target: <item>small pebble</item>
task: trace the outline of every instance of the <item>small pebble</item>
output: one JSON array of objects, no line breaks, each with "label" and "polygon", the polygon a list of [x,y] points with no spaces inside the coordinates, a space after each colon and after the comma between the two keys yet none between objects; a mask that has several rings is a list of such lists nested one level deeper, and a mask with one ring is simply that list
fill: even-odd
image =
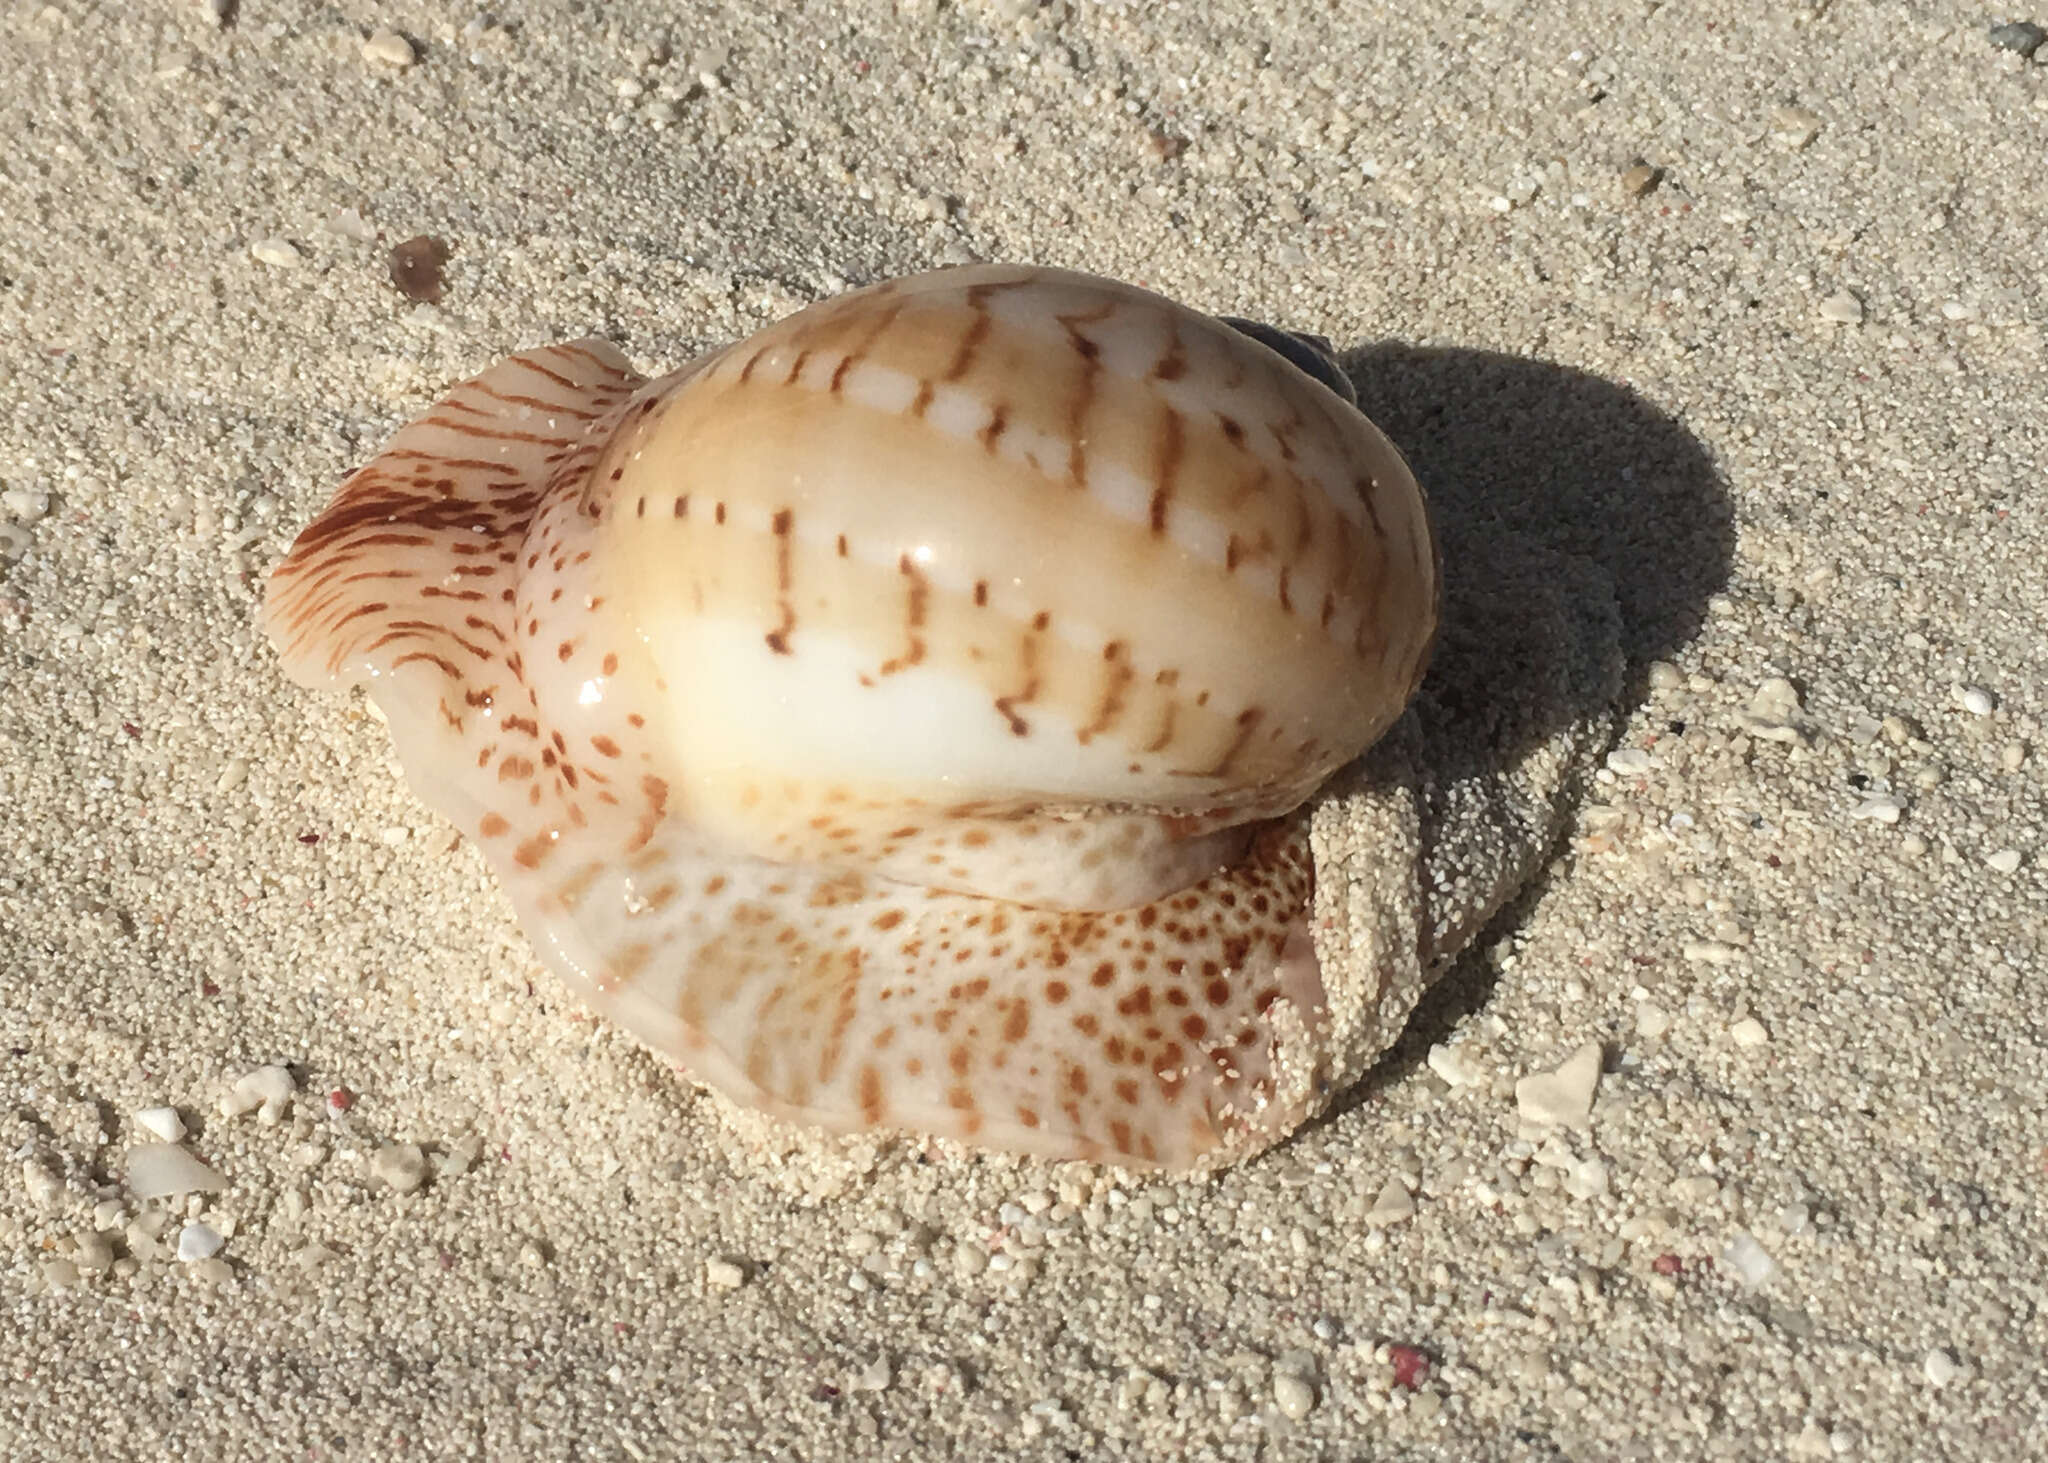
[{"label": "small pebble", "polygon": [[444,270],[450,256],[449,246],[440,238],[428,235],[419,235],[402,242],[391,249],[388,261],[389,274],[394,285],[410,300],[416,303],[435,304],[442,299],[445,291]]},{"label": "small pebble", "polygon": [[2031,59],[2048,39],[2048,30],[2030,21],[2000,23],[1990,28],[1988,38],[1992,46]]},{"label": "small pebble", "polygon": [[1812,727],[1803,716],[1800,694],[1792,682],[1784,677],[1773,677],[1762,682],[1752,696],[1747,708],[1737,721],[1748,734],[1763,740],[1791,744],[1805,743],[1811,741]]},{"label": "small pebble", "polygon": [[175,1108],[167,1106],[157,1106],[138,1111],[134,1115],[137,1124],[163,1142],[174,1144],[180,1142],[186,1135],[186,1128]]},{"label": "small pebble", "polygon": [[1812,111],[1794,106],[1785,106],[1777,109],[1772,115],[1770,122],[1771,135],[1780,146],[1795,151],[1803,149],[1815,140],[1822,128],[1822,119]]},{"label": "small pebble", "polygon": [[1292,1420],[1300,1421],[1314,1409],[1317,1400],[1315,1390],[1310,1382],[1290,1371],[1280,1371],[1272,1378],[1275,1403],[1282,1414]]},{"label": "small pebble", "polygon": [[1620,180],[1623,189],[1629,196],[1639,198],[1647,195],[1656,188],[1662,177],[1661,170],[1645,163],[1639,163],[1624,171]]},{"label": "small pebble", "polygon": [[418,60],[412,43],[397,31],[387,28],[381,28],[373,33],[364,43],[361,49],[362,58],[372,66],[401,71],[411,67]]},{"label": "small pebble", "polygon": [[888,1354],[884,1352],[877,1355],[852,1382],[852,1390],[863,1392],[880,1392],[888,1389],[893,1379],[892,1367]]},{"label": "small pebble", "polygon": [[415,1143],[388,1144],[378,1150],[371,1162],[372,1175],[400,1194],[409,1194],[417,1190],[425,1183],[429,1173],[429,1165],[420,1147]]},{"label": "small pebble", "polygon": [[54,1289],[60,1291],[68,1289],[78,1283],[79,1273],[76,1265],[69,1258],[55,1257],[43,1261],[41,1272],[44,1281]]},{"label": "small pebble", "polygon": [[1606,759],[1606,767],[1619,776],[1636,776],[1649,772],[1653,765],[1651,754],[1646,750],[1638,748],[1621,748],[1609,753]]},{"label": "small pebble", "polygon": [[1412,1197],[1398,1178],[1389,1178],[1384,1183],[1371,1210],[1365,1216],[1368,1223],[1380,1226],[1392,1225],[1412,1218],[1416,1211]]},{"label": "small pebble", "polygon": [[1736,1022],[1729,1029],[1729,1037],[1739,1048],[1752,1049],[1768,1044],[1769,1033],[1761,1022],[1751,1016]]},{"label": "small pebble", "polygon": [[40,1159],[31,1158],[23,1161],[22,1172],[24,1186],[33,1202],[40,1208],[52,1208],[63,1192],[63,1182],[60,1176]]},{"label": "small pebble", "polygon": [[1982,688],[1971,686],[1959,688],[1957,692],[1957,701],[1962,708],[1973,716],[1984,717],[1991,715],[1996,706],[1996,701],[1990,693]]},{"label": "small pebble", "polygon": [[1165,1388],[1160,1379],[1145,1369],[1135,1367],[1127,1372],[1119,1385],[1116,1395],[1116,1404],[1121,1409],[1129,1410],[1144,1405],[1156,1405],[1165,1395]]},{"label": "small pebble", "polygon": [[1459,1045],[1435,1044],[1429,1050],[1426,1060],[1431,1071],[1450,1087],[1460,1088],[1472,1085],[1482,1080],[1484,1075]]},{"label": "small pebble", "polygon": [[162,1210],[154,1210],[137,1216],[124,1227],[123,1238],[131,1253],[140,1259],[148,1260],[156,1257],[158,1240],[167,1224],[170,1216]]},{"label": "small pebble", "polygon": [[726,82],[722,73],[729,60],[728,49],[720,44],[700,50],[689,63],[689,69],[693,72],[698,83],[708,92],[715,92],[724,88]]},{"label": "small pebble", "polygon": [[953,1267],[956,1275],[962,1278],[971,1278],[980,1274],[989,1267],[990,1258],[985,1248],[972,1242],[963,1242],[955,1247],[953,1255]]},{"label": "small pebble", "polygon": [[1563,1182],[1564,1191],[1575,1199],[1588,1200],[1606,1194],[1611,1186],[1608,1166],[1604,1160],[1593,1158],[1572,1165],[1566,1172]]},{"label": "small pebble", "polygon": [[1897,824],[1906,807],[1902,800],[1892,794],[1884,793],[1867,796],[1851,810],[1849,815],[1852,820],[1863,821],[1867,820],[1889,825]]},{"label": "small pebble", "polygon": [[111,1242],[103,1235],[96,1232],[87,1232],[77,1237],[74,1261],[81,1271],[96,1273],[110,1268],[114,1258]]},{"label": "small pebble", "polygon": [[1825,1458],[1833,1456],[1832,1442],[1827,1432],[1816,1422],[1808,1421],[1801,1430],[1787,1445],[1788,1454],[1795,1458]]},{"label": "small pebble", "polygon": [[1043,1398],[1029,1405],[1020,1430],[1027,1437],[1039,1436],[1046,1427],[1063,1430],[1071,1424],[1073,1419],[1064,1402],[1056,1398]]},{"label": "small pebble", "polygon": [[1986,863],[1993,871],[2002,875],[2010,875],[2016,872],[2021,865],[2023,856],[2019,850],[2014,848],[2005,848],[1990,854],[1986,859]]},{"label": "small pebble", "polygon": [[224,1237],[209,1225],[195,1221],[184,1226],[179,1235],[176,1253],[179,1261],[189,1263],[209,1259],[218,1253],[225,1243]]},{"label": "small pebble", "polygon": [[1825,298],[1819,303],[1818,312],[1822,319],[1838,324],[1859,324],[1865,319],[1865,307],[1858,297],[1846,291],[1840,291]]},{"label": "small pebble", "polygon": [[727,1259],[713,1259],[706,1262],[705,1269],[706,1281],[712,1288],[722,1290],[735,1290],[744,1285],[746,1277],[743,1267]]},{"label": "small pebble", "polygon": [[1601,1071],[1603,1055],[1601,1044],[1589,1041],[1553,1072],[1532,1074],[1515,1082],[1515,1096],[1524,1136],[1541,1136],[1552,1127],[1586,1127]]},{"label": "small pebble", "polygon": [[1397,1387],[1410,1390],[1418,1389],[1427,1379],[1432,1368],[1428,1356],[1417,1347],[1400,1344],[1387,1346],[1387,1360],[1392,1368],[1392,1382]]},{"label": "small pebble", "polygon": [[1742,952],[1739,948],[1720,941],[1690,941],[1681,946],[1681,956],[1687,961],[1693,963],[1720,965],[1732,964],[1741,959]]},{"label": "small pebble", "polygon": [[376,237],[376,228],[366,221],[360,211],[352,207],[339,210],[327,220],[324,227],[329,232],[356,242],[373,242]]},{"label": "small pebble", "polygon": [[1923,1361],[1923,1371],[1928,1382],[1938,1388],[1947,1387],[1959,1377],[1962,1369],[1956,1358],[1946,1347],[1935,1347],[1928,1352]]},{"label": "small pebble", "polygon": [[465,1174],[476,1163],[482,1152],[482,1139],[472,1134],[448,1144],[445,1150],[434,1156],[435,1174],[438,1179],[458,1178]]},{"label": "small pebble", "polygon": [[220,1103],[219,1110],[224,1117],[237,1117],[254,1110],[266,1110],[272,1123],[281,1117],[285,1107],[296,1091],[296,1084],[288,1069],[280,1065],[272,1064],[251,1071],[235,1081]]},{"label": "small pebble", "polygon": [[301,1269],[310,1271],[326,1265],[339,1257],[337,1252],[322,1244],[313,1241],[294,1252],[293,1259]]},{"label": "small pebble", "polygon": [[1674,1197],[1685,1202],[1695,1204],[1703,1203],[1715,1197],[1719,1191],[1719,1182],[1709,1175],[1697,1174],[1674,1179],[1669,1190]]},{"label": "small pebble", "polygon": [[130,1148],[125,1158],[126,1184],[133,1196],[144,1200],[223,1190],[227,1186],[226,1179],[181,1147],[165,1143],[143,1143]]},{"label": "small pebble", "polygon": [[1597,1199],[1608,1192],[1608,1161],[1603,1158],[1588,1158],[1565,1170],[1565,1193],[1576,1199]]},{"label": "small pebble", "polygon": [[300,250],[289,240],[278,236],[258,241],[251,246],[251,255],[259,262],[272,267],[283,268],[295,267],[304,261]]},{"label": "small pebble", "polygon": [[1745,1287],[1753,1290],[1768,1284],[1777,1274],[1779,1268],[1775,1259],[1747,1232],[1737,1232],[1724,1247],[1721,1258],[1724,1264],[1734,1271]]},{"label": "small pebble", "polygon": [[9,516],[21,523],[35,523],[47,514],[51,500],[48,492],[27,488],[10,488],[0,493],[0,510],[4,510]]}]

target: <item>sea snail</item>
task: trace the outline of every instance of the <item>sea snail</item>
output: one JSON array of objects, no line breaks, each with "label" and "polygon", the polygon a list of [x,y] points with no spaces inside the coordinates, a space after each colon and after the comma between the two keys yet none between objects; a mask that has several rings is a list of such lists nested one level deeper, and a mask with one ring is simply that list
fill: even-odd
[{"label": "sea snail", "polygon": [[1126,284],[1052,269],[979,265],[898,279],[821,302],[652,382],[597,339],[522,352],[456,388],[347,480],[273,573],[263,619],[290,676],[308,686],[362,684],[377,701],[414,789],[481,846],[542,959],[597,1010],[739,1103],[833,1130],[904,1129],[1012,1151],[1178,1170],[1257,1151],[1301,1121],[1300,1103],[1276,1096],[1276,1064],[1315,1060],[1325,996],[1309,925],[1313,877],[1301,804],[1397,718],[1421,677],[1435,627],[1438,570],[1424,497],[1395,448],[1353,405],[1341,373],[1303,339],[1212,318]]}]

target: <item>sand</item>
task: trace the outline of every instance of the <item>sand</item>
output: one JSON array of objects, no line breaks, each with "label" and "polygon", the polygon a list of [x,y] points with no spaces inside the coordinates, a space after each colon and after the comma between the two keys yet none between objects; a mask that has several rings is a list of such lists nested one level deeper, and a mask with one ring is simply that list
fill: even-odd
[{"label": "sand", "polygon": [[[794,1457],[2015,1458],[2048,1446],[2048,1066],[2039,1011],[2048,877],[2044,297],[2048,66],[1993,44],[1994,15],[1959,3],[1222,7],[1010,2],[735,8],[512,3],[483,20],[433,7],[65,3],[0,15],[0,1124],[0,1453],[9,1458]],[[479,857],[407,793],[364,701],[289,688],[251,626],[263,573],[340,476],[442,386],[516,347],[600,332],[644,366],[670,365],[848,284],[964,259],[1032,259],[1136,279],[1203,307],[1325,332],[1346,351],[1364,402],[1436,490],[1497,499],[1510,529],[1614,583],[1629,662],[1614,746],[1537,878],[1423,1002],[1401,1043],[1332,1114],[1274,1153],[1205,1181],[1163,1182],[884,1141],[833,1150],[736,1116],[564,1002],[529,954]],[[163,1105],[223,1186],[189,1201],[140,1200],[121,1186]],[[1525,1128],[1516,1086],[1594,1046],[1602,1074],[1585,1120]],[[387,255],[418,234],[451,249],[438,305],[400,294]],[[230,1117],[234,1084],[275,1063],[273,1101]]]}]

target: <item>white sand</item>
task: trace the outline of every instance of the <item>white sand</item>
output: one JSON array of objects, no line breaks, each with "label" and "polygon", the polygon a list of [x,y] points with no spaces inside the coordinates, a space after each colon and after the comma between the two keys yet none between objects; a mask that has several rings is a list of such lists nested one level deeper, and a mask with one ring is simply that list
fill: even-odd
[{"label": "white sand", "polygon": [[[433,5],[207,7],[30,2],[0,14],[0,715],[0,1451],[11,1458],[887,1456],[2019,1458],[2048,1439],[2048,1076],[2043,1025],[2047,397],[2048,69],[1991,46],[1986,12],[1958,2],[1276,6],[1255,20],[1156,5],[855,3],[771,12],[515,1],[471,34]],[[877,1144],[865,1162],[757,1135],[559,999],[522,944],[479,859],[406,794],[363,702],[291,691],[250,628],[261,573],[349,467],[442,385],[517,346],[598,330],[645,364],[671,363],[845,284],[966,257],[1040,259],[1145,281],[1198,305],[1325,331],[1355,354],[1363,399],[1431,484],[1603,565],[1620,583],[1633,671],[1623,757],[1536,888],[1499,920],[1357,1097],[1281,1151],[1206,1183],[1159,1184]],[[139,1109],[173,1104],[227,1187],[199,1207],[225,1246],[207,1263],[172,1259],[184,1217],[119,1188]],[[1595,1041],[1608,1055],[1588,1127],[1519,1140],[1513,1085]],[[407,305],[385,275],[389,245],[426,232],[454,248],[441,306]],[[233,1079],[286,1062],[299,1092],[278,1123],[218,1111]],[[402,1142],[450,1165],[408,1196],[376,1177]],[[386,24],[418,43],[403,73],[362,54]],[[1621,179],[1639,159],[1663,173],[1640,198]],[[378,240],[332,230],[353,208]]]}]

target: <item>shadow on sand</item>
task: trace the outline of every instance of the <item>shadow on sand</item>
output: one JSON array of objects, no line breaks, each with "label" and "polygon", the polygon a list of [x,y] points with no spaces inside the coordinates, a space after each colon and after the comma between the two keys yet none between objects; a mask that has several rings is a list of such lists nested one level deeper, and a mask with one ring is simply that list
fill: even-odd
[{"label": "shadow on sand", "polygon": [[[1494,353],[1379,343],[1343,354],[1362,409],[1401,448],[1433,503],[1444,566],[1443,631],[1423,692],[1425,726],[1453,727],[1458,734],[1424,749],[1431,771],[1446,781],[1488,778],[1568,721],[1601,718],[1615,692],[1613,678],[1561,675],[1544,661],[1561,653],[1532,608],[1527,625],[1515,612],[1514,574],[1567,579],[1568,593],[1612,598],[1606,637],[1619,633],[1621,707],[1641,702],[1650,661],[1673,653],[1699,632],[1710,597],[1725,584],[1735,544],[1730,494],[1704,446],[1682,425],[1626,387],[1571,368]],[[1386,1085],[1409,1078],[1432,1046],[1488,999],[1496,976],[1479,955],[1495,931],[1525,916],[1574,823],[1565,808],[1537,875],[1431,985],[1397,1043],[1353,1090],[1337,1098],[1328,1119],[1369,1101]],[[1560,683],[1577,689],[1560,699]]]}]

